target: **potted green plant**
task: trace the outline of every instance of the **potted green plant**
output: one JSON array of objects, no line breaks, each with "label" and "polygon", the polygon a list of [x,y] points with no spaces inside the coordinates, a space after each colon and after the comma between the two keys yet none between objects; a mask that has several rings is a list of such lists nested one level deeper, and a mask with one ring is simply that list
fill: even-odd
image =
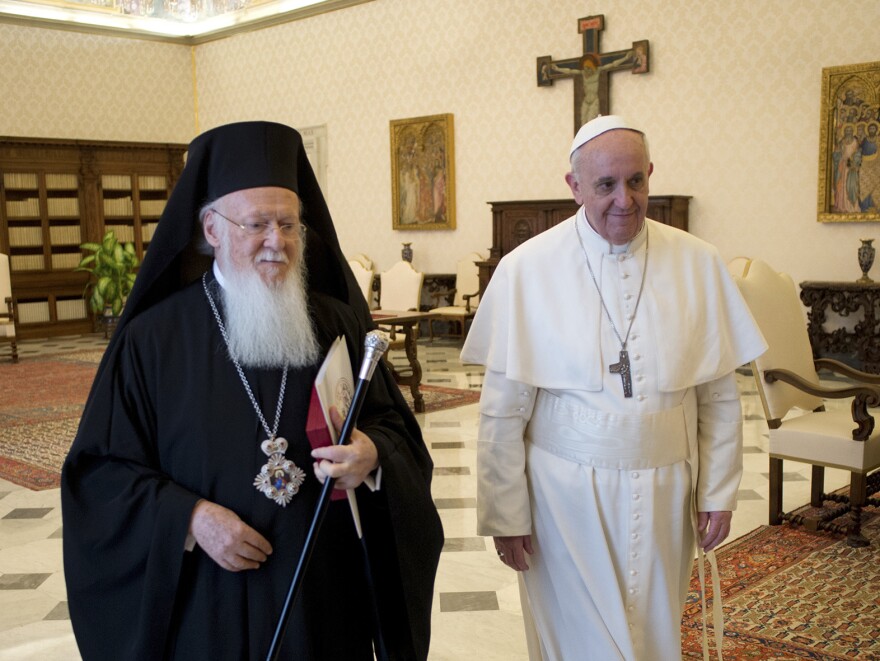
[{"label": "potted green plant", "polygon": [[93,312],[109,317],[119,316],[136,277],[135,269],[139,264],[134,245],[130,242],[121,243],[117,240],[114,230],[108,230],[100,243],[87,242],[80,245],[81,249],[91,251],[92,254],[84,256],[75,271],[85,271],[91,274],[92,278],[86,286],[85,295]]}]

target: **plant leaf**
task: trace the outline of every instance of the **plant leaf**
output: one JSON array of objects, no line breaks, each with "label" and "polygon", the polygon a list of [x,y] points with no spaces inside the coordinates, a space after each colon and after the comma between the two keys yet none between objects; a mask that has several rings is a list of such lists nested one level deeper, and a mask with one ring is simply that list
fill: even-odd
[{"label": "plant leaf", "polygon": [[92,294],[90,301],[91,308],[93,312],[98,313],[102,311],[104,304],[104,300],[100,293],[95,289]]},{"label": "plant leaf", "polygon": [[108,276],[102,276],[98,281],[97,286],[97,290],[102,296],[106,297],[107,295],[108,288],[112,283],[112,279]]}]

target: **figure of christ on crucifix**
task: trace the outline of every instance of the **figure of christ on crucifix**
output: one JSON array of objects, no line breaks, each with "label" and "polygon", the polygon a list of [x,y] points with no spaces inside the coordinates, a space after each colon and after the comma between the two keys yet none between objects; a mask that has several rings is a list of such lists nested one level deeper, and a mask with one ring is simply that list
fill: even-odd
[{"label": "figure of christ on crucifix", "polygon": [[604,28],[604,14],[578,19],[578,31],[583,34],[583,56],[554,61],[551,56],[537,57],[537,86],[552,86],[556,79],[573,77],[575,89],[574,110],[574,128],[575,134],[582,125],[599,115],[609,114],[609,73],[627,69],[634,74],[648,73],[649,69],[649,42],[645,40],[633,42],[631,49],[604,53],[600,52],[600,33]]}]

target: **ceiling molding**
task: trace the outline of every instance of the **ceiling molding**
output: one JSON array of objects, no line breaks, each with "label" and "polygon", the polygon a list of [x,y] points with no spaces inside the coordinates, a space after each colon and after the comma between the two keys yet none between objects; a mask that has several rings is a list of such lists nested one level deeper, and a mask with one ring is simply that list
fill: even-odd
[{"label": "ceiling molding", "polygon": [[[173,43],[184,45],[197,45],[239,34],[307,18],[373,1],[374,0],[324,0],[310,6],[257,18],[247,18],[247,10],[238,13],[242,16],[233,24],[213,29],[209,28],[216,17],[199,22],[185,24],[181,22],[174,22],[177,28],[184,24],[192,27],[191,33],[180,35],[158,33],[157,28],[149,29],[138,27],[139,21],[130,20],[130,25],[116,27],[88,23],[90,12],[73,9],[67,12],[76,16],[76,20],[59,20],[47,18],[28,17],[3,12],[4,5],[0,1],[0,23],[126,38]],[[160,19],[140,19],[144,21],[160,21]],[[120,15],[121,23],[127,17]],[[173,21],[163,21],[169,25]]]}]

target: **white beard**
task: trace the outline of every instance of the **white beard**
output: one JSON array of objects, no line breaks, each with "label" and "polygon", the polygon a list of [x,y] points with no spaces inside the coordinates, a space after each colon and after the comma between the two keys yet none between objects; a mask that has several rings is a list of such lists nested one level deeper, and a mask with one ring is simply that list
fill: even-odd
[{"label": "white beard", "polygon": [[320,350],[308,310],[304,261],[300,255],[298,268],[291,269],[283,281],[274,285],[266,285],[255,270],[223,272],[226,287],[222,289],[226,320],[229,354],[243,366],[262,368],[299,367],[315,364],[320,356]]}]

